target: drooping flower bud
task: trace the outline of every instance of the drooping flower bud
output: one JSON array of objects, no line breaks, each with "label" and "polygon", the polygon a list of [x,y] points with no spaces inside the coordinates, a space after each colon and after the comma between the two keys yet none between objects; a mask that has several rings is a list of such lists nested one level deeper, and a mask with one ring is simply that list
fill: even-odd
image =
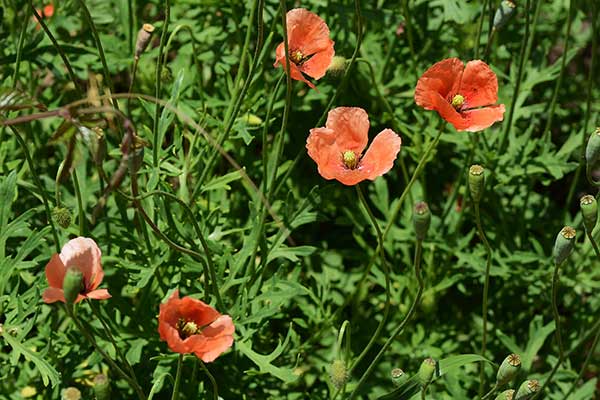
[{"label": "drooping flower bud", "polygon": [[138,59],[145,50],[150,42],[153,33],[156,28],[151,24],[145,23],[142,27],[138,32],[135,49],[135,59]]},{"label": "drooping flower bud", "polygon": [[346,67],[346,61],[347,61],[344,57],[340,56],[334,56],[327,70],[328,75],[330,75],[334,78],[338,78],[342,76],[344,74]]},{"label": "drooping flower bud", "polygon": [[595,131],[590,137],[587,144],[585,155],[588,169],[593,167],[600,159],[600,126]]},{"label": "drooping flower bud", "polygon": [[504,391],[499,394],[498,395],[495,400],[513,400],[515,394],[515,390],[510,389]]},{"label": "drooping flower bud", "polygon": [[78,388],[73,387],[69,387],[67,388],[62,390],[61,395],[61,400],[80,400],[81,398],[81,393]]},{"label": "drooping flower bud", "polygon": [[519,355],[515,354],[509,354],[504,360],[498,370],[497,375],[497,380],[496,385],[499,387],[507,383],[514,378],[520,369],[521,365],[521,359]]},{"label": "drooping flower bud", "polygon": [[583,217],[583,220],[586,231],[590,233],[592,232],[596,225],[598,216],[598,209],[597,202],[594,196],[590,195],[584,195],[580,200],[580,206]]},{"label": "drooping flower bud", "polygon": [[485,181],[485,172],[484,168],[480,165],[472,165],[469,169],[468,184],[471,195],[474,202],[479,203],[481,198]]},{"label": "drooping flower bud", "polygon": [[395,368],[391,370],[391,376],[392,382],[395,387],[398,387],[408,380],[408,376],[407,375],[402,369],[398,368]]},{"label": "drooping flower bud", "polygon": [[72,304],[76,300],[78,296],[84,288],[83,283],[83,273],[78,269],[74,267],[69,267],[66,272],[63,281],[63,286],[64,296],[67,304]]},{"label": "drooping flower bud", "polygon": [[534,394],[538,392],[541,388],[537,380],[525,380],[521,385],[516,393],[515,400],[525,400],[530,398]]},{"label": "drooping flower bud", "polygon": [[513,1],[507,0],[503,0],[500,4],[498,8],[495,13],[493,23],[493,29],[498,30],[505,25],[514,13],[516,5]]},{"label": "drooping flower bud", "polygon": [[349,377],[348,370],[344,361],[337,359],[331,364],[330,371],[330,376],[332,383],[336,389],[342,388],[347,382]]},{"label": "drooping flower bud", "polygon": [[110,386],[108,378],[105,374],[97,374],[93,381],[93,387],[94,393],[96,397],[96,400],[110,400]]},{"label": "drooping flower bud", "polygon": [[65,229],[69,227],[72,221],[71,213],[70,212],[67,208],[61,207],[55,207],[52,211],[52,217],[55,222],[61,227]]},{"label": "drooping flower bud", "polygon": [[437,366],[437,362],[432,358],[426,358],[422,363],[420,367],[418,372],[418,376],[419,380],[423,386],[428,385],[432,380]]},{"label": "drooping flower bud", "polygon": [[420,201],[415,204],[413,212],[413,225],[415,233],[416,238],[420,241],[424,240],[428,231],[430,225],[431,219],[431,214],[428,205],[424,202]]},{"label": "drooping flower bud", "polygon": [[139,171],[143,163],[144,155],[145,143],[143,140],[136,136],[132,145],[131,152],[129,155],[129,165],[132,171],[135,172]]},{"label": "drooping flower bud", "polygon": [[556,265],[560,264],[565,261],[570,254],[573,249],[576,235],[575,229],[569,226],[564,226],[561,230],[557,236],[555,242],[554,246],[553,253],[554,260]]}]

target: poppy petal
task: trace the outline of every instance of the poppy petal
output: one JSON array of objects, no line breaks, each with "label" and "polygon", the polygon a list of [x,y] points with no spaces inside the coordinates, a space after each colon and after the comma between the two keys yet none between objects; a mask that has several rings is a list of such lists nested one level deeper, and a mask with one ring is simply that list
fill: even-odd
[{"label": "poppy petal", "polygon": [[288,11],[286,15],[286,20],[289,45],[289,49],[300,50],[306,56],[312,55],[326,48],[331,44],[329,39],[330,31],[323,19],[317,15],[305,9],[297,8]]},{"label": "poppy petal", "polygon": [[437,96],[433,96],[433,100],[435,105],[435,109],[442,118],[453,125],[457,131],[461,131],[465,130],[468,126],[468,122],[458,113],[454,107],[438,94]]},{"label": "poppy petal", "polygon": [[357,107],[339,107],[329,111],[326,123],[326,127],[335,131],[335,141],[338,148],[342,151],[352,151],[360,155],[366,147],[368,140],[368,133],[370,125],[368,115],[364,109]]},{"label": "poppy petal", "polygon": [[474,108],[494,104],[498,99],[497,93],[498,91],[498,83],[496,75],[487,64],[480,60],[468,61],[462,77],[462,80],[458,92],[465,98],[463,108]]},{"label": "poppy petal", "polygon": [[328,41],[332,43],[326,48],[314,54],[312,57],[299,67],[300,71],[313,78],[318,80],[323,77],[326,73],[331,63],[335,53],[333,45],[335,43],[332,41]]},{"label": "poppy petal", "polygon": [[435,109],[434,100],[432,93],[436,93],[444,98],[448,97],[453,88],[458,86],[464,67],[462,61],[456,58],[449,58],[436,63],[425,72],[418,81],[417,84],[414,97],[417,104],[418,105],[427,109]]},{"label": "poppy petal", "polygon": [[[296,64],[290,61],[290,68],[291,72],[290,75],[292,79],[301,81],[305,83],[313,89],[316,89],[315,85],[305,78],[301,71]],[[281,64],[285,72],[286,69],[285,52],[284,44],[282,42],[276,49],[276,60],[274,64],[274,68]]]},{"label": "poppy petal", "polygon": [[107,289],[97,289],[99,290],[94,290],[86,294],[86,297],[93,299],[101,300],[110,298],[112,297],[108,291]]},{"label": "poppy petal", "polygon": [[462,113],[464,115],[467,122],[467,126],[464,130],[472,132],[480,131],[489,127],[495,122],[503,120],[503,115],[505,111],[505,106],[501,103],[500,105],[492,106],[466,111]]},{"label": "poppy petal", "polygon": [[334,178],[343,184],[348,186],[352,186],[363,181],[364,180],[369,179],[369,171],[363,168],[359,168],[353,169],[349,169],[343,168],[338,171]]},{"label": "poppy petal", "polygon": [[193,321],[200,327],[213,323],[221,314],[212,307],[201,301],[190,297],[185,297],[180,300],[178,307],[180,317],[188,321]]},{"label": "poppy petal", "polygon": [[233,336],[220,336],[213,338],[206,338],[201,348],[195,349],[193,350],[196,355],[200,359],[205,362],[212,362],[224,352],[232,346],[233,342]]},{"label": "poppy petal", "polygon": [[53,303],[58,301],[65,302],[65,299],[63,290],[54,287],[50,287],[46,289],[45,288],[44,294],[43,292],[42,298],[45,303]]},{"label": "poppy petal", "polygon": [[66,269],[59,255],[60,254],[54,254],[48,263],[45,268],[45,272],[47,280],[50,286],[56,288],[62,289],[64,277],[66,272]]},{"label": "poppy petal", "polygon": [[339,172],[344,169],[341,157],[342,152],[338,147],[335,140],[336,134],[332,129],[326,128],[313,128],[310,131],[306,146],[309,155],[317,164],[319,174],[326,179],[335,179]]},{"label": "poppy petal", "polygon": [[83,237],[78,237],[65,244],[61,250],[60,257],[63,263],[66,268],[73,267],[77,267],[83,274],[86,287],[91,288],[96,288],[92,285],[98,286],[102,279],[104,274],[101,265],[101,251],[92,239]]},{"label": "poppy petal", "polygon": [[393,166],[401,146],[401,139],[395,132],[390,129],[385,129],[376,136],[370,145],[364,156],[360,162],[360,168],[364,168],[368,179],[373,180],[389,171]]}]

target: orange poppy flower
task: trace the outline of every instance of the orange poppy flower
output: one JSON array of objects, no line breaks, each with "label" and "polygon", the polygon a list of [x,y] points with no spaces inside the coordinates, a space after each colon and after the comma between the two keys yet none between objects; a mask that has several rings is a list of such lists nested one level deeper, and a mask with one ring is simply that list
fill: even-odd
[{"label": "orange poppy flower", "polygon": [[[318,80],[324,76],[334,56],[334,43],[329,37],[330,32],[325,22],[317,15],[305,9],[299,8],[290,10],[286,13],[289,60],[292,79],[303,81],[314,89],[315,85],[306,79],[305,75]],[[282,65],[285,70],[286,66],[284,42],[276,48],[276,59],[274,66]]]},{"label": "orange poppy flower", "polygon": [[401,138],[390,129],[385,129],[376,136],[364,156],[361,155],[368,142],[369,120],[365,109],[354,107],[339,107],[329,111],[325,127],[311,129],[306,146],[309,155],[317,164],[319,174],[326,179],[335,179],[346,185],[354,185],[366,179],[373,180],[389,171],[393,165],[401,146]]},{"label": "orange poppy flower", "polygon": [[62,247],[60,254],[54,254],[48,263],[45,268],[46,277],[50,287],[45,290],[43,294],[43,301],[47,303],[52,303],[58,301],[66,302],[63,290],[63,281],[68,268],[74,268],[79,270],[83,275],[83,288],[75,301],[77,303],[85,298],[96,299],[106,299],[112,297],[106,289],[97,289],[104,277],[104,273],[101,264],[101,252],[94,240],[83,237],[78,237],[71,240]]},{"label": "orange poppy flower", "polygon": [[505,108],[503,104],[493,105],[497,100],[498,84],[496,75],[487,64],[480,60],[469,61],[465,67],[462,61],[456,58],[449,58],[435,64],[426,71],[418,81],[414,95],[416,103],[427,110],[436,110],[440,116],[450,123],[459,131],[480,131],[503,119]]},{"label": "orange poppy flower", "polygon": [[188,297],[179,298],[179,291],[175,290],[167,302],[160,306],[158,330],[162,340],[167,342],[168,346],[172,351],[183,354],[193,353],[204,362],[211,362],[233,345],[233,335],[235,328],[230,316],[221,314],[210,306],[199,300]]}]

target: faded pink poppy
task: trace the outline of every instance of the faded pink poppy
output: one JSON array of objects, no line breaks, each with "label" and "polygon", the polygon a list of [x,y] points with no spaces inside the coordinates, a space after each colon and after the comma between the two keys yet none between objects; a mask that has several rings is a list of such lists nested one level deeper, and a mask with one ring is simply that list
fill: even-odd
[{"label": "faded pink poppy", "polygon": [[339,107],[329,111],[325,127],[311,129],[306,146],[309,155],[317,164],[319,174],[326,179],[335,179],[346,185],[354,185],[366,179],[373,180],[389,171],[393,165],[401,146],[401,138],[390,129],[385,129],[375,137],[367,151],[362,155],[367,145],[370,123],[365,109],[354,107]]},{"label": "faded pink poppy", "polygon": [[[286,18],[290,71],[292,79],[303,81],[314,89],[315,85],[305,78],[305,74],[317,80],[324,76],[334,56],[334,43],[329,37],[330,32],[325,22],[317,15],[305,9],[299,8],[287,11]],[[276,48],[276,59],[274,66],[282,65],[285,70],[286,66],[284,42]]]},{"label": "faded pink poppy", "polygon": [[77,268],[83,275],[83,288],[75,301],[77,303],[85,298],[96,299],[106,299],[112,297],[106,289],[97,289],[102,281],[104,274],[101,264],[101,252],[94,240],[83,237],[78,237],[71,240],[62,247],[60,254],[54,254],[48,263],[45,268],[46,277],[50,287],[44,291],[43,296],[44,303],[52,303],[58,301],[66,302],[63,290],[63,281],[68,268]]}]

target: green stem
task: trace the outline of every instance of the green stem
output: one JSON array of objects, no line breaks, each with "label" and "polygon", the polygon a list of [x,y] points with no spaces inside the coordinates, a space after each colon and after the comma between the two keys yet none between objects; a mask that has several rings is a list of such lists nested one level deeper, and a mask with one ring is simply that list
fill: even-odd
[{"label": "green stem", "polygon": [[549,385],[558,369],[564,360],[564,350],[561,333],[560,324],[560,317],[558,308],[557,297],[559,281],[559,276],[560,264],[555,264],[553,273],[552,286],[552,306],[553,316],[555,323],[555,337],[559,350],[559,356],[557,361],[550,374],[539,391],[533,396],[531,400],[534,400],[543,394],[545,388]]},{"label": "green stem", "polygon": [[13,76],[12,83],[13,90],[17,86],[19,71],[21,62],[22,50],[24,42],[25,34],[28,25],[29,19],[29,15],[26,11],[23,20],[21,29],[18,41],[17,48],[16,58]]},{"label": "green stem", "polygon": [[482,11],[479,20],[476,36],[475,46],[474,57],[475,60],[479,59],[479,51],[482,32],[484,22],[486,15],[486,11],[488,7],[489,1],[490,0],[485,0],[484,2]]},{"label": "green stem", "polygon": [[393,331],[360,379],[350,397],[350,399],[354,399],[358,394],[358,389],[362,386],[386,351],[396,338],[402,331],[414,314],[419,303],[424,289],[424,283],[421,272],[422,246],[422,241],[417,239],[415,253],[414,264],[415,276],[417,280],[419,288],[418,289],[417,294],[408,312],[402,321]]},{"label": "green stem", "polygon": [[173,391],[172,393],[171,400],[178,400],[179,396],[179,389],[181,377],[181,373],[183,362],[184,354],[179,354],[176,374]]},{"label": "green stem", "polygon": [[200,359],[199,361],[200,365],[207,375],[210,381],[213,388],[213,400],[219,400],[218,390],[218,386],[216,381],[215,379],[206,366]]},{"label": "green stem", "polygon": [[402,11],[404,18],[406,29],[407,39],[411,56],[412,68],[414,72],[416,77],[418,78],[418,72],[416,68],[417,64],[417,58],[416,53],[414,48],[413,33],[412,25],[410,17],[411,16],[409,11],[408,4],[408,0],[402,0]]},{"label": "green stem", "polygon": [[486,400],[490,398],[498,389],[498,385],[494,385],[491,390],[482,397],[481,396],[481,400]]},{"label": "green stem", "polygon": [[78,212],[79,236],[85,236],[85,211],[83,207],[83,202],[81,194],[79,182],[77,174],[76,168],[73,168],[73,172],[72,177],[76,196],[78,205]]},{"label": "green stem", "polygon": [[[163,52],[167,35],[170,16],[170,0],[165,0],[165,15],[160,39],[159,50],[157,58],[155,76],[155,97],[160,99],[161,84],[162,80],[163,58]],[[159,138],[158,123],[160,116],[161,105],[157,102],[155,106],[155,110],[153,124],[153,165],[156,169],[158,166],[158,153],[162,143],[158,143]]]},{"label": "green stem", "polygon": [[73,304],[66,304],[65,309],[78,328],[88,341],[110,366],[112,370],[118,373],[122,378],[126,380],[135,392],[140,400],[145,400],[146,398],[140,386],[116,364],[110,357],[97,343],[92,335],[79,320],[73,310]]},{"label": "green stem", "polygon": [[[481,356],[485,357],[487,341],[487,329],[488,307],[488,303],[489,283],[492,251],[482,226],[480,212],[479,201],[474,201],[474,208],[478,233],[486,249],[486,264],[483,295],[482,314],[483,323],[482,328],[482,333]],[[480,365],[480,375],[479,379],[480,383],[479,390],[479,396],[482,397],[485,383],[485,364],[483,361]]]}]

